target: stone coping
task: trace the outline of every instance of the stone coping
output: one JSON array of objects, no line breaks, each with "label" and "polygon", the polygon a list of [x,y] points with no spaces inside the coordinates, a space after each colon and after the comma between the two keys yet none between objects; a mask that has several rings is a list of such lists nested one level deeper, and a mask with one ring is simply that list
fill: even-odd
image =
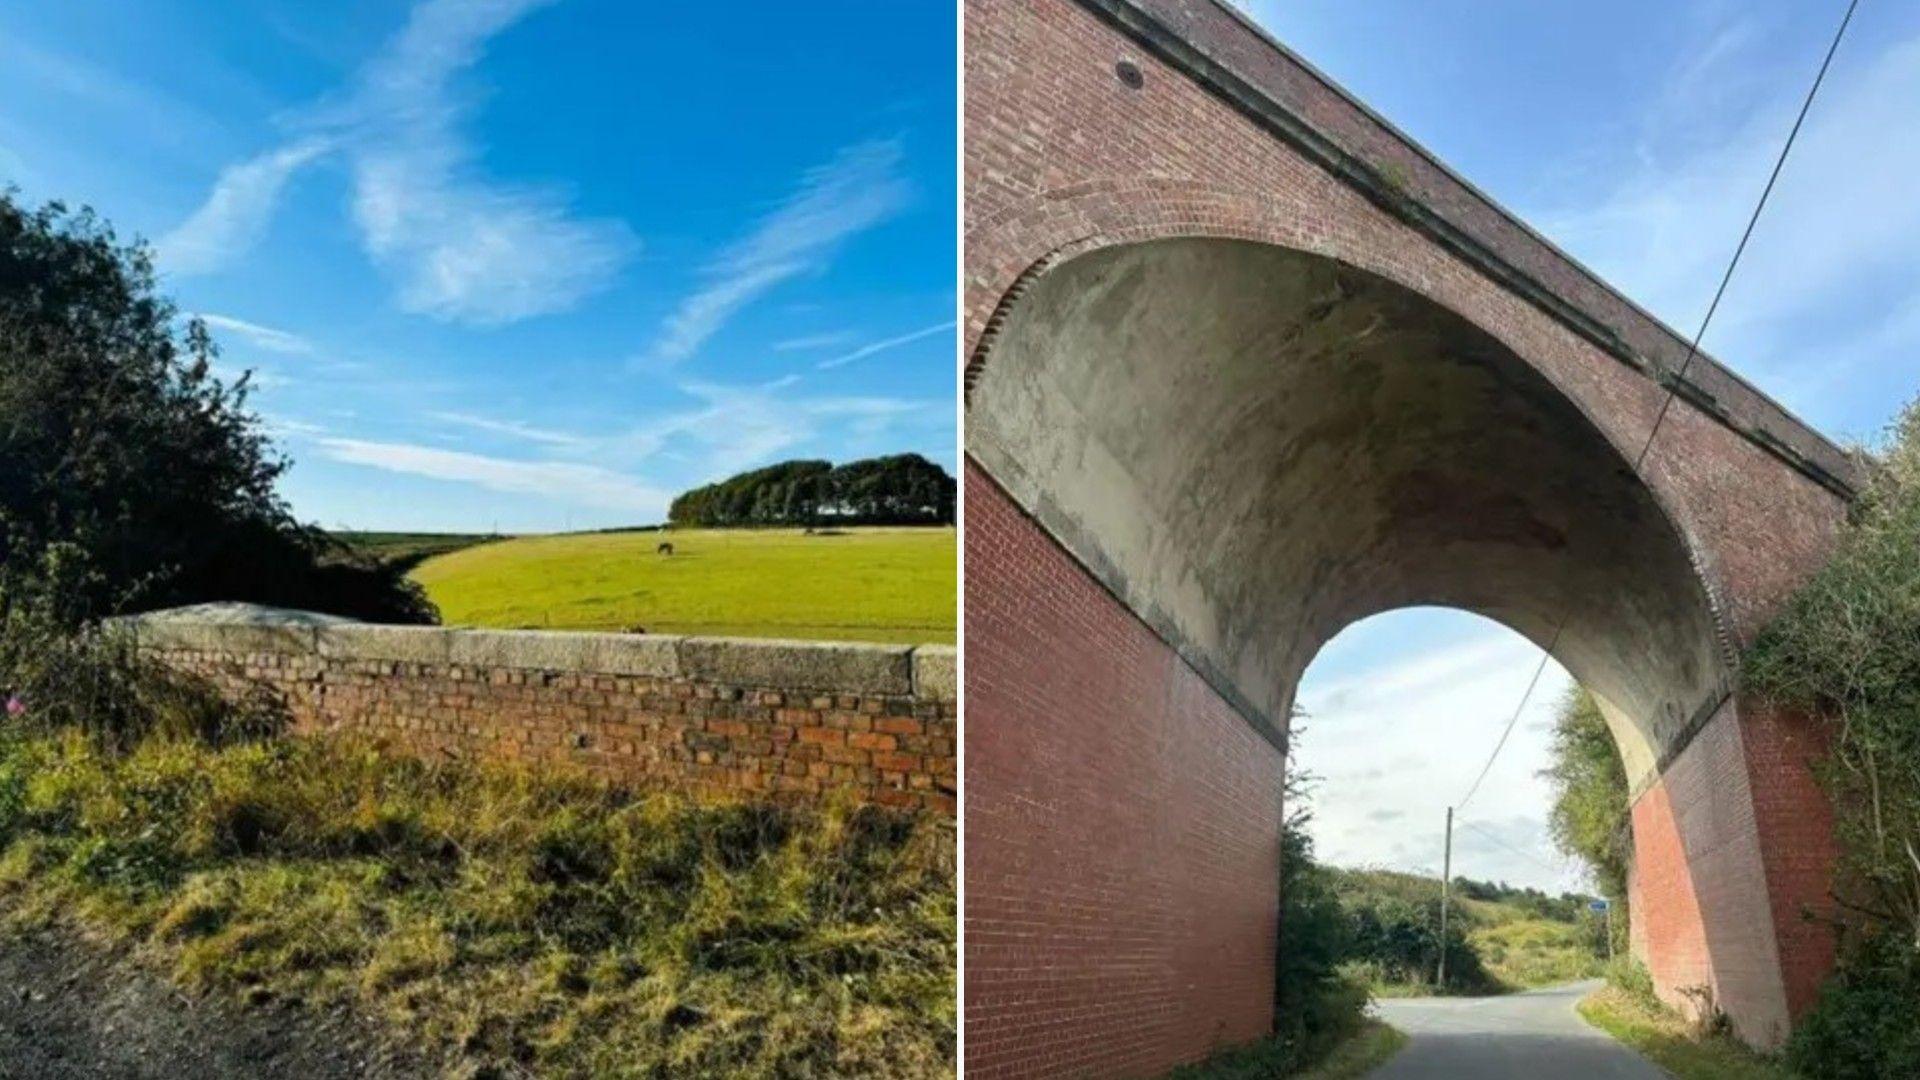
[{"label": "stone coping", "polygon": [[310,655],[347,660],[372,660],[675,678],[743,686],[911,696],[932,701],[957,701],[956,652],[952,646],[918,646],[793,640],[371,624],[312,612],[227,603],[169,609],[114,619],[111,623],[132,633],[139,647],[160,650]]}]

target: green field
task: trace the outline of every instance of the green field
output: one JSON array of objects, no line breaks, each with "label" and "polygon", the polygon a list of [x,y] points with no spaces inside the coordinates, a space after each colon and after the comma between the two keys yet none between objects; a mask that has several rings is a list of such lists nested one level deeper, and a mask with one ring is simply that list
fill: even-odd
[{"label": "green field", "polygon": [[[798,529],[645,531],[522,537],[481,544],[426,559],[412,573],[440,609],[444,624],[511,628],[635,630],[657,633],[952,644],[956,636],[957,574],[954,528],[860,528],[809,535]],[[655,553],[663,541],[675,545],[672,556]]]}]

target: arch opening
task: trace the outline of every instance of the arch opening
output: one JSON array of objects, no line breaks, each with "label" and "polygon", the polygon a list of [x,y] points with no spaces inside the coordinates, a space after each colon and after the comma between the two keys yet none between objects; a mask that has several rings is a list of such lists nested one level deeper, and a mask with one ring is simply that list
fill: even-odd
[{"label": "arch opening", "polygon": [[1342,628],[1381,612],[1417,605],[1457,608],[1504,624],[1545,647],[1603,704],[1632,780],[1649,778],[1692,720],[1725,698],[1729,670],[1715,609],[1684,536],[1618,448],[1572,399],[1508,344],[1410,288],[1324,257],[1246,240],[1164,239],[1092,251],[1049,269],[1005,311],[969,410],[968,451],[1088,568],[1225,693],[1282,727],[1306,664]]}]

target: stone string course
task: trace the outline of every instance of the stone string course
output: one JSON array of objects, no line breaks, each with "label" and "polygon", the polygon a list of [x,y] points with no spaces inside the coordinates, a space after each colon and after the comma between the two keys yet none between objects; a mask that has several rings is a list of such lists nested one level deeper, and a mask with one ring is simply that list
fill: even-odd
[{"label": "stone string course", "polygon": [[485,758],[562,764],[637,787],[808,801],[844,788],[871,803],[955,814],[957,694],[953,648],[375,625],[241,605],[209,605],[124,619],[142,651],[237,696],[265,690],[286,708],[295,733],[350,732],[426,757]]}]

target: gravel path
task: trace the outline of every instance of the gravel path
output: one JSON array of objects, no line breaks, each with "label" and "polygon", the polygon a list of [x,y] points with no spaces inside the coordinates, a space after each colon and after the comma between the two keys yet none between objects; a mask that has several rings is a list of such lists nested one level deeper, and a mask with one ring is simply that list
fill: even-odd
[{"label": "gravel path", "polygon": [[162,977],[142,969],[128,959],[61,932],[0,930],[0,989],[0,1080],[201,1080],[235,1080],[279,1076],[316,1080],[401,1080],[430,1074],[377,1045],[349,1015],[278,1005],[247,1008],[184,996]]}]

